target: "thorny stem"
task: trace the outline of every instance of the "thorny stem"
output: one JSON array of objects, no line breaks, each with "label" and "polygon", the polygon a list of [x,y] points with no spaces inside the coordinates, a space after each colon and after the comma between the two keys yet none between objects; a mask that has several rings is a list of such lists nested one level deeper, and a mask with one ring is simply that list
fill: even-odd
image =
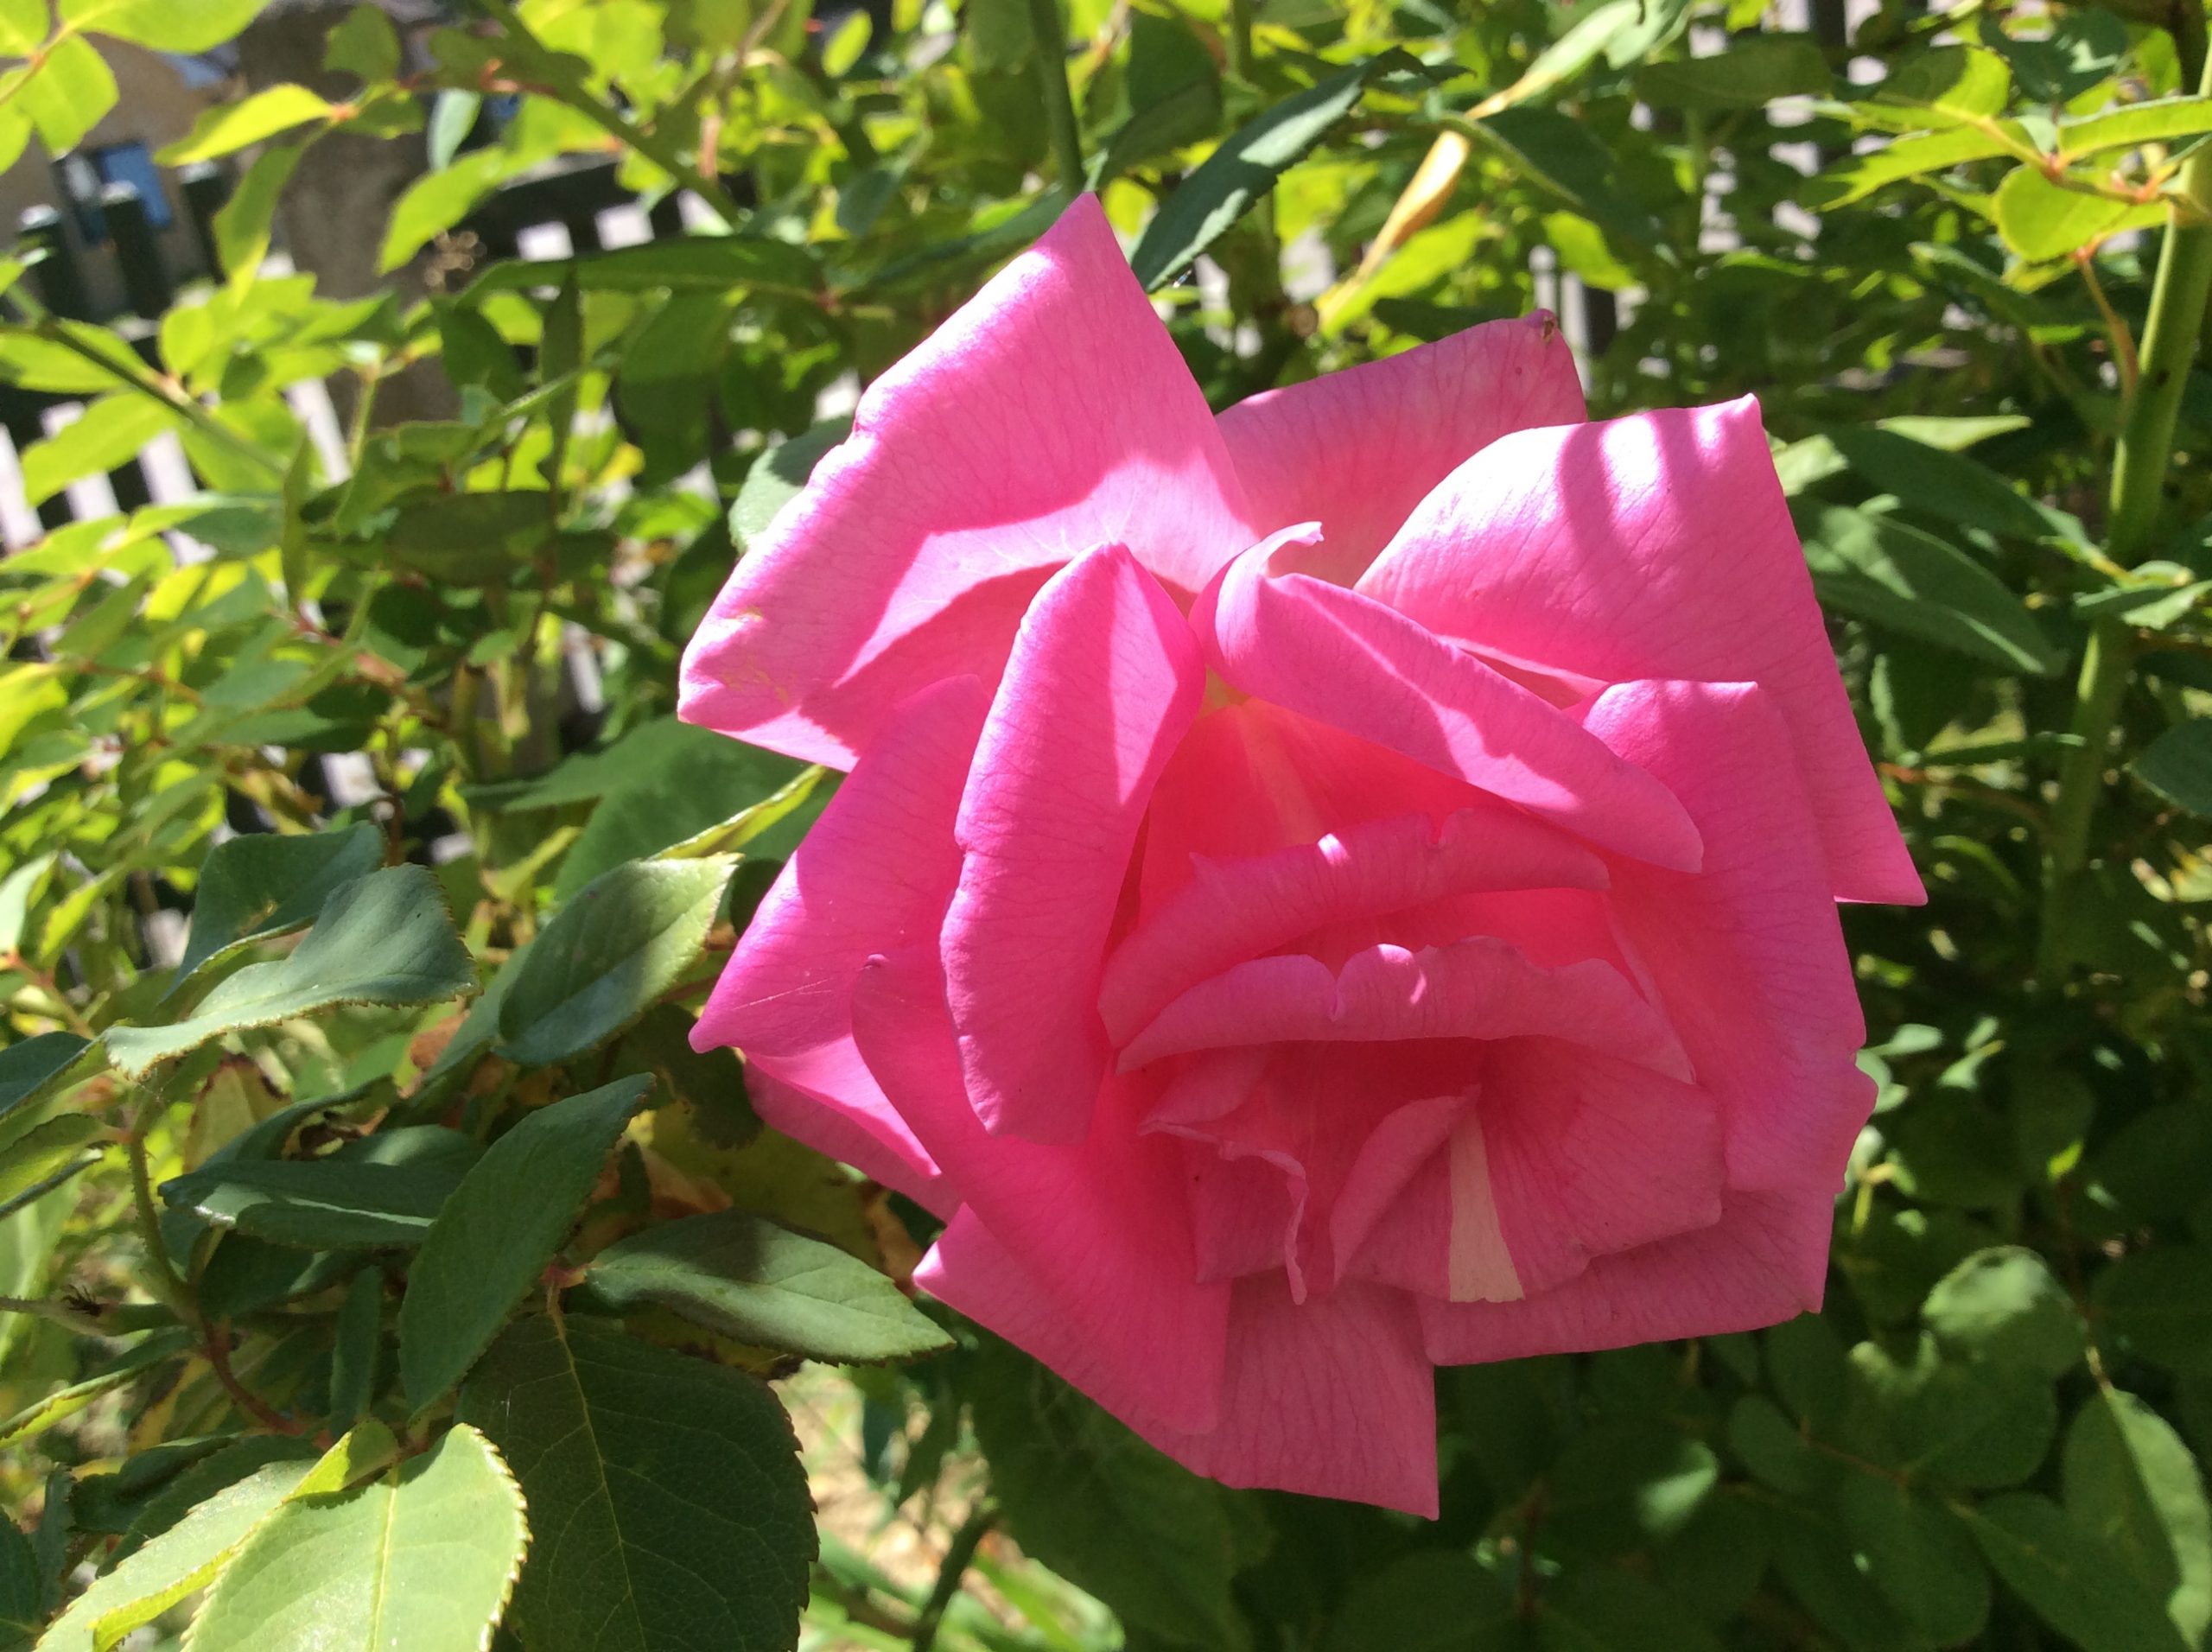
[{"label": "thorny stem", "polygon": [[[2140,353],[2139,373],[2126,409],[2114,454],[2106,552],[2113,563],[2131,568],[2152,547],[2182,392],[2187,381],[2212,289],[2212,224],[2203,214],[2212,201],[2212,147],[2200,146],[2183,165],[2178,191],[2196,210],[2172,212],[2160,251]],[[2083,656],[2069,729],[2082,742],[2063,759],[2045,848],[2038,974],[2046,984],[2055,984],[2066,963],[2061,932],[2069,898],[2085,867],[2112,734],[2130,677],[2135,639],[2125,623],[2107,619],[2094,625]],[[2199,92],[2212,94],[2212,63],[2207,63]]]}]

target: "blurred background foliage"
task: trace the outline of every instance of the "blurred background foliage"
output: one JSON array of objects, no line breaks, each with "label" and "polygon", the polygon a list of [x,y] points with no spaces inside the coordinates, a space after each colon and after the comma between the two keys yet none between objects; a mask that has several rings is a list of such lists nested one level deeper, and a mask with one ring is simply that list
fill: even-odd
[{"label": "blurred background foliage", "polygon": [[[192,491],[71,521],[0,562],[0,1643],[268,1652],[298,1647],[601,1649],[1609,1649],[2201,1648],[2212,1619],[2212,1045],[2204,1013],[2212,785],[2212,380],[2190,365],[2212,276],[2204,22],[2192,0],[2084,6],[1662,0],[480,0],[468,8],[329,10],[322,73],[224,103],[162,158],[228,169],[212,275],[136,322],[74,315],[51,242],[0,264],[0,381],[85,410],[21,455],[34,503],[175,438]],[[693,1056],[683,1036],[722,956],[835,779],[675,723],[676,655],[730,565],[840,432],[855,390],[923,336],[1082,187],[1096,187],[1216,403],[1548,303],[1562,310],[1599,414],[1758,394],[1855,702],[1932,896],[1924,911],[1850,910],[1881,1099],[1840,1192],[1827,1310],[1763,1334],[1441,1372],[1444,1516],[1437,1523],[1194,1480],[1018,1354],[900,1293],[929,1219],[753,1120],[734,1056]],[[0,158],[69,150],[116,98],[112,44],[203,54],[289,10],[238,0],[0,0]],[[383,287],[317,286],[314,245],[270,262],[272,221],[341,143],[415,156],[383,220],[352,226]],[[652,238],[607,251],[579,208],[569,256],[520,263],[503,200],[589,162],[652,206]],[[327,383],[345,428],[319,443],[298,392]]]}]

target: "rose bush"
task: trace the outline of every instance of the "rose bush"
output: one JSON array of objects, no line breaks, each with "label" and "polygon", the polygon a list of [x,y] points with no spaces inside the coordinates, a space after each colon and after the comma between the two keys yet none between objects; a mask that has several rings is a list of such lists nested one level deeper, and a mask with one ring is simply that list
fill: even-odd
[{"label": "rose bush", "polygon": [[1503,322],[1211,413],[1088,196],[862,399],[854,429],[730,579],[685,658],[682,712],[697,724],[852,773],[762,905],[697,1025],[695,1043],[741,1048],[760,1112],[945,1217],[917,1280],[1052,1365],[1167,1452],[1217,1478],[1435,1511],[1432,1366],[1758,1327],[1820,1304],[1835,1190],[1873,1091],[1853,1062],[1864,1033],[1835,901],[1917,902],[1922,892],[1854,725],[1752,402],[1586,423],[1573,361],[1548,316]]}]

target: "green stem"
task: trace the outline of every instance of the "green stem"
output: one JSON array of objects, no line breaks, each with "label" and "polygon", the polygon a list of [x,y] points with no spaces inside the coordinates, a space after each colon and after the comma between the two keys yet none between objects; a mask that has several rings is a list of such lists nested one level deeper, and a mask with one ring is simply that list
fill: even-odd
[{"label": "green stem", "polygon": [[1252,79],[1253,50],[1253,0],[1230,0],[1227,42],[1228,67],[1233,76],[1248,82]]},{"label": "green stem", "polygon": [[[2151,550],[2161,511],[2179,404],[2194,360],[2212,286],[2212,149],[2200,147],[2185,162],[2177,180],[2178,194],[2197,211],[2172,210],[2160,251],[2140,352],[2139,376],[2126,405],[2115,448],[2107,537],[2107,556],[2120,567],[2133,566]],[[2119,621],[2101,621],[2093,627],[2084,653],[2069,728],[2080,740],[2063,759],[2045,848],[2039,974],[2053,983],[2066,963],[2058,935],[2069,896],[2087,863],[2111,740],[2131,675],[2133,633]],[[2212,62],[2200,78],[2200,92],[2212,94]]]},{"label": "green stem", "polygon": [[145,1140],[151,1121],[164,1107],[167,1097],[159,1080],[149,1084],[138,1103],[126,1134],[125,1146],[130,1166],[136,1224],[147,1256],[147,1283],[155,1294],[186,1325],[198,1329],[201,1323],[195,1302],[173,1261],[162,1229],[160,1213],[155,1200]]},{"label": "green stem", "polygon": [[982,1541],[996,1522],[997,1511],[990,1503],[979,1503],[951,1539],[931,1592],[917,1619],[911,1637],[912,1652],[931,1652],[944,1617],[959,1592],[960,1585]]},{"label": "green stem", "polygon": [[1029,0],[1039,85],[1058,174],[1070,195],[1083,189],[1085,175],[1079,131],[1066,73],[1067,31],[1057,0]]}]

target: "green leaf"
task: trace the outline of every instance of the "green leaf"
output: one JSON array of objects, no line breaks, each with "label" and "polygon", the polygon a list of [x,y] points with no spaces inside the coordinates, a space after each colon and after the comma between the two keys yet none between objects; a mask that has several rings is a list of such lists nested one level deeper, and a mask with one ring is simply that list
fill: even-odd
[{"label": "green leaf", "polygon": [[537,937],[500,1008],[500,1053],[524,1065],[549,1065],[590,1048],[634,1020],[677,982],[697,958],[734,862],[729,856],[705,860],[631,862],[604,874],[572,898]]},{"label": "green leaf", "polygon": [[2063,659],[2019,601],[1995,576],[1948,543],[1895,519],[1849,507],[1814,504],[1801,499],[1792,504],[1817,593],[1823,604],[1872,623],[2008,670],[2049,676],[2058,670]]},{"label": "green leaf", "polygon": [[[2037,262],[2065,257],[2122,228],[2133,226],[2129,220],[2136,209],[2128,203],[2059,185],[2033,166],[2020,166],[2009,174],[1995,191],[1993,206],[1995,222],[2008,247],[2024,259]],[[2161,223],[2165,208],[2157,207]]]},{"label": "green leaf", "polygon": [[1989,1615],[1992,1591],[1987,1571],[1971,1536],[1949,1511],[1897,1484],[1861,1473],[1850,1476],[1841,1486],[1837,1503],[1846,1528],[1856,1545],[1869,1579],[1897,1613],[1936,1642],[1946,1646],[1966,1643],[1980,1634]]},{"label": "green leaf", "polygon": [[[140,1506],[106,1563],[111,1570],[149,1541],[169,1530],[208,1500],[272,1464],[298,1464],[304,1471],[322,1454],[311,1442],[296,1437],[276,1435],[248,1435],[218,1444],[219,1448],[188,1464],[161,1485]],[[146,1454],[143,1452],[126,1461],[125,1471]]]},{"label": "green leaf", "polygon": [[1233,1576],[1245,1559],[1228,1493],[1160,1453],[1093,1403],[1024,1356],[995,1341],[984,1344],[969,1394],[974,1423],[1007,1526],[1026,1553],[1107,1603],[1135,1636],[1221,1652],[1236,1652],[1251,1644],[1250,1629],[1232,1593]]},{"label": "green leaf", "polygon": [[719,294],[750,291],[810,297],[819,293],[823,282],[813,256],[803,248],[781,241],[752,237],[698,236],[649,242],[577,258],[493,264],[467,289],[471,301],[496,292],[558,288],[572,280],[582,290],[641,293],[660,290]]},{"label": "green leaf", "polygon": [[1357,104],[1370,81],[1385,73],[1413,66],[1405,54],[1395,50],[1345,68],[1274,106],[1231,135],[1180,183],[1162,204],[1140,239],[1130,263],[1145,290],[1156,291],[1176,279],[1271,187],[1281,173],[1305,156]]},{"label": "green leaf", "polygon": [[61,22],[165,52],[191,54],[205,52],[239,35],[271,0],[59,0],[58,10]]},{"label": "green leaf", "polygon": [[35,1549],[12,1518],[0,1519],[0,1645],[12,1651],[28,1645],[47,1615],[44,1580]]},{"label": "green leaf", "polygon": [[1489,1652],[1516,1644],[1519,1621],[1510,1589],[1469,1555],[1452,1550],[1423,1549],[1401,1557],[1358,1578],[1332,1618],[1320,1652]]},{"label": "green leaf", "polygon": [[[130,461],[160,435],[182,426],[182,417],[159,401],[135,391],[117,391],[90,404],[79,417],[29,448],[22,457],[24,495],[31,505],[41,504],[70,485],[92,474],[111,471]],[[99,651],[77,648],[73,652]]]},{"label": "green leaf", "polygon": [[267,1463],[198,1504],[176,1522],[127,1556],[73,1601],[38,1643],[41,1652],[105,1652],[129,1632],[207,1585],[253,1531],[308,1471],[309,1461]]},{"label": "green leaf", "polygon": [[115,1361],[109,1369],[50,1394],[0,1423],[0,1449],[11,1449],[78,1413],[105,1395],[128,1383],[149,1367],[181,1355],[194,1342],[191,1333],[181,1328],[151,1333]]},{"label": "green leaf", "polygon": [[0,955],[17,953],[20,950],[31,905],[35,901],[56,857],[52,852],[31,857],[12,869],[0,883]]},{"label": "green leaf", "polygon": [[750,467],[728,513],[731,534],[741,555],[765,532],[782,509],[803,489],[818,462],[849,434],[853,421],[849,415],[820,422],[760,455]]},{"label": "green leaf", "polygon": [[1653,1582],[1616,1569],[1592,1566],[1569,1570],[1545,1592],[1536,1623],[1537,1643],[1546,1652],[1720,1652],[1720,1643],[1681,1604]]},{"label": "green leaf", "polygon": [[92,1044],[72,1032],[52,1032],[22,1039],[0,1050],[0,1120],[19,1109],[42,1101],[60,1089],[67,1077],[78,1069]]},{"label": "green leaf", "polygon": [[815,1549],[813,1514],[790,1420],[768,1388],[742,1373],[656,1348],[576,1319],[544,1314],[511,1325],[486,1354],[462,1391],[460,1414],[490,1435],[514,1465],[541,1536],[515,1595],[513,1623],[532,1652],[785,1652],[794,1644]]},{"label": "green leaf", "polygon": [[2057,152],[2067,162],[2105,149],[2159,143],[2212,131],[2212,97],[2177,96],[2116,106],[2097,114],[2059,123]]},{"label": "green leaf", "polygon": [[201,113],[189,135],[160,149],[156,158],[166,166],[177,166],[224,156],[308,122],[327,120],[334,108],[327,98],[302,86],[286,84],[267,87],[239,102],[214,105]]},{"label": "green leaf", "polygon": [[2092,1287],[2092,1300],[2101,1325],[2125,1337],[2143,1357],[2190,1374],[2212,1374],[2212,1248],[2175,1244],[2131,1253],[2101,1272]]},{"label": "green leaf", "polygon": [[[51,46],[41,61],[29,71],[16,95],[16,105],[28,115],[41,142],[57,157],[72,151],[117,104],[118,92],[112,72],[98,50],[81,36],[67,35]],[[61,9],[66,19],[70,8],[66,3]]]},{"label": "green leaf", "polygon": [[376,1163],[351,1157],[213,1163],[162,1185],[162,1197],[172,1207],[277,1244],[315,1250],[421,1245],[441,1207],[460,1185],[467,1166],[455,1156],[427,1156],[408,1163]]},{"label": "green leaf", "polygon": [[1758,108],[1777,98],[1798,95],[1825,95],[1832,89],[1833,79],[1821,46],[1808,35],[1758,34],[1737,38],[1722,54],[1650,63],[1635,74],[1636,91],[1644,101],[1657,106],[1707,110]]},{"label": "green leaf", "polygon": [[656,1304],[734,1339],[835,1363],[869,1363],[906,1358],[950,1346],[950,1339],[880,1273],[836,1247],[742,1211],[728,1210],[657,1224],[605,1249],[589,1264],[584,1289],[591,1298],[616,1313]]},{"label": "green leaf", "polygon": [[1607,1556],[1675,1534],[1691,1521],[1719,1478],[1719,1462],[1711,1447],[1674,1427],[1650,1419],[1630,1417],[1604,1422],[1575,1436],[1550,1470],[1546,1522],[1567,1546]]},{"label": "green leaf", "polygon": [[1616,185],[1616,157],[1586,124],[1555,109],[1524,106],[1507,110],[1465,127],[1510,167],[1599,226],[1615,246],[1625,242],[1648,246],[1656,241],[1656,225],[1649,213]]},{"label": "green leaf", "polygon": [[481,1652],[505,1606],[530,1540],[521,1493],[492,1445],[473,1427],[455,1424],[426,1452],[349,1490],[293,1495],[264,1521],[226,1566],[187,1636],[192,1652],[291,1652],[306,1644],[321,1652]]},{"label": "green leaf", "polygon": [[444,494],[401,505],[385,534],[379,554],[399,565],[450,585],[502,584],[547,547],[552,532],[547,493],[537,489]]},{"label": "green leaf", "polygon": [[83,1158],[88,1162],[99,1155],[92,1147],[111,1134],[99,1121],[82,1113],[63,1112],[37,1122],[0,1148],[0,1204],[5,1204]]},{"label": "green leaf", "polygon": [[2020,1247],[1998,1247],[1970,1255],[1938,1282],[1924,1302],[1923,1322],[1948,1350],[2024,1368],[2050,1378],[2063,1374],[2082,1357],[2083,1330],[2072,1300],[2040,1256]]},{"label": "green leaf", "polygon": [[1731,1449],[1757,1479],[1770,1488],[1791,1496],[1808,1496],[1826,1480],[1834,1477],[1833,1465],[1815,1452],[1805,1434],[1766,1395],[1753,1393],[1741,1395],[1729,1412],[1726,1437]]},{"label": "green leaf", "polygon": [[2128,766],[2136,778],[2156,793],[2197,817],[2212,818],[2212,718],[2196,718],[2173,725],[2158,734]]},{"label": "green leaf", "polygon": [[417,178],[399,198],[388,220],[377,265],[380,272],[389,272],[409,262],[425,245],[457,225],[501,179],[512,162],[502,149],[493,147],[459,156],[448,167]]},{"label": "green leaf", "polygon": [[382,1316],[385,1283],[381,1268],[371,1265],[356,1272],[348,1286],[334,1327],[329,1392],[329,1420],[334,1431],[350,1430],[365,1414],[376,1394],[378,1369],[383,1344]]},{"label": "green leaf", "polygon": [[491,1145],[442,1208],[414,1262],[398,1317],[399,1370],[409,1404],[417,1415],[457,1384],[540,1275],[568,1235],[630,1117],[652,1088],[649,1079],[629,1078],[550,1104],[528,1115]]},{"label": "green leaf", "polygon": [[1835,426],[1814,441],[1826,442],[1851,470],[1878,492],[1895,496],[1905,506],[1999,536],[2034,542],[2076,537],[2080,524],[2016,491],[2000,473],[1974,460],[1899,430],[1865,426]]},{"label": "green leaf", "polygon": [[275,1024],[342,1004],[416,1006],[454,998],[475,990],[474,964],[454,930],[435,876],[426,867],[407,865],[381,870],[338,888],[326,899],[313,928],[293,952],[282,960],[248,965],[217,985],[186,1020],[160,1026],[117,1026],[105,1035],[115,1064],[130,1077],[141,1078],[154,1066],[230,1032]]},{"label": "green leaf", "polygon": [[[1877,149],[1839,163],[1808,182],[1802,193],[1808,205],[1824,212],[1853,204],[1889,184],[2009,153],[2005,139],[1977,127],[1957,127],[1950,130],[1899,138]],[[2025,132],[2019,132],[2015,142],[2026,145]]]},{"label": "green leaf", "polygon": [[2177,1652],[2185,1643],[2155,1596],[2133,1579],[2109,1545],[2069,1518],[2065,1511],[2047,1498],[2031,1494],[2010,1494],[1961,1511],[1993,1571],[2049,1624],[2088,1652]]},{"label": "green leaf", "polygon": [[2003,1487],[2025,1481],[2041,1465],[2056,1430],[2056,1407],[2049,1381],[2021,1367],[1948,1361],[1932,1335],[1923,1336],[1910,1363],[1900,1362],[1875,1343],[1860,1343],[1851,1354],[1852,1401],[1845,1442],[1859,1455],[1909,1474],[1972,1488]]},{"label": "green leaf", "polygon": [[205,963],[250,942],[269,938],[313,922],[331,894],[380,867],[384,858],[385,834],[373,823],[365,823],[347,829],[301,836],[256,833],[234,836],[212,848],[200,867],[188,941],[169,988],[174,992]]},{"label": "green leaf", "polygon": [[322,65],[327,71],[352,74],[366,84],[397,79],[401,69],[402,46],[390,17],[378,4],[357,4],[330,35]]},{"label": "green leaf", "polygon": [[2212,1621],[2212,1513],[2196,1462],[2177,1432],[2147,1404],[2131,1394],[2107,1388],[2091,1393],[2068,1432],[2062,1458],[2065,1511],[2074,1522],[2124,1556],[2133,1574],[2164,1601],[2168,1614],[2190,1645],[2200,1645]]},{"label": "green leaf", "polygon": [[234,289],[251,285],[269,251],[274,216],[283,191],[308,145],[305,141],[268,148],[255,157],[227,202],[214,214],[213,226],[218,257]]}]

